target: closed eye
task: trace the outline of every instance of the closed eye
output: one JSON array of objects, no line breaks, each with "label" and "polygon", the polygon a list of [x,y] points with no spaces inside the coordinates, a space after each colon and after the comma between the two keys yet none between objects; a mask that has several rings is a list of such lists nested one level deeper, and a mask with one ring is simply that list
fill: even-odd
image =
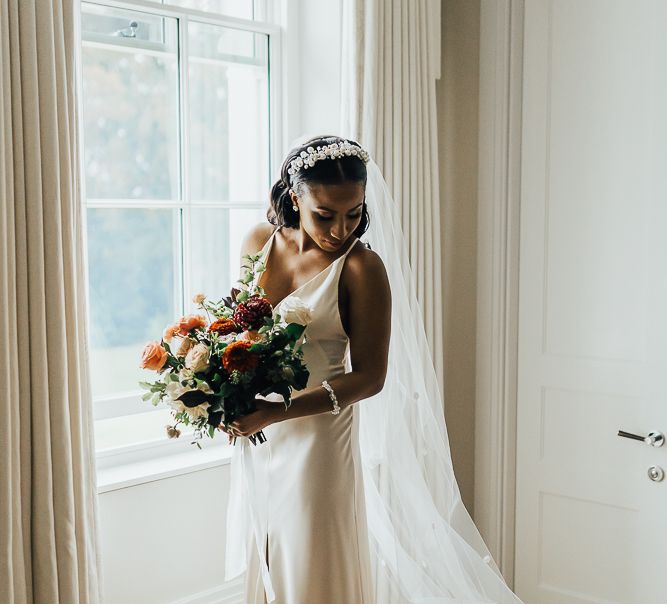
[{"label": "closed eye", "polygon": [[[330,221],[334,218],[330,216],[324,216],[320,214],[316,214],[317,219],[321,221]],[[352,220],[359,218],[361,215],[361,213],[360,213],[353,215],[349,215],[348,218]]]}]

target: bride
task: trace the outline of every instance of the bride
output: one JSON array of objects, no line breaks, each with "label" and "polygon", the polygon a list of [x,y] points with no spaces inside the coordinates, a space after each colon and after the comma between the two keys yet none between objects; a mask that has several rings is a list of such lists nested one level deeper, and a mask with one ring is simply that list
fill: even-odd
[{"label": "bride", "polygon": [[306,389],[293,393],[290,407],[274,399],[257,399],[257,411],[230,424],[229,439],[263,430],[267,441],[251,447],[247,438],[239,438],[233,451],[225,562],[226,581],[245,571],[245,604],[301,604],[514,603],[521,602],[506,585],[461,500],[451,462],[441,401],[416,298],[397,211],[377,166],[357,142],[328,135],[307,140],[290,151],[283,162],[279,180],[273,185],[267,223],[256,225],[245,237],[241,255],[261,252],[266,269],[258,278],[276,312],[311,307],[303,351],[310,376]]}]

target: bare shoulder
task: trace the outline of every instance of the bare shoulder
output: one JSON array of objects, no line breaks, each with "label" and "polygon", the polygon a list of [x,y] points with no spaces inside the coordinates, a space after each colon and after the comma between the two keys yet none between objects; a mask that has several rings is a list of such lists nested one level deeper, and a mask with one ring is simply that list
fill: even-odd
[{"label": "bare shoulder", "polygon": [[341,276],[347,289],[350,290],[373,291],[377,294],[385,293],[389,297],[389,287],[386,269],[383,261],[379,255],[371,249],[366,247],[361,241],[357,241],[348,256]]},{"label": "bare shoulder", "polygon": [[251,254],[255,254],[260,251],[269,238],[276,227],[272,224],[268,222],[260,222],[247,231],[242,242],[241,249],[241,255]]},{"label": "bare shoulder", "polygon": [[349,341],[352,370],[365,376],[372,387],[371,394],[379,392],[384,385],[387,369],[391,329],[392,299],[386,268],[382,259],[376,252],[366,247],[361,241],[357,241],[349,252],[341,274],[344,291],[339,291],[339,306],[341,322]]}]

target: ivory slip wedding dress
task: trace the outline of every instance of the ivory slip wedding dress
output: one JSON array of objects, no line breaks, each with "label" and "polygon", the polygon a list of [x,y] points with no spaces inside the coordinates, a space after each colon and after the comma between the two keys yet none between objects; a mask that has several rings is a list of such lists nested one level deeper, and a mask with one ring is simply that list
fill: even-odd
[{"label": "ivory slip wedding dress", "polygon": [[[237,506],[228,518],[228,540],[246,537],[245,604],[264,604],[267,578],[275,595],[274,604],[374,604],[368,537],[358,436],[358,413],[356,404],[342,408],[339,414],[323,413],[282,421],[263,428],[267,442],[253,446],[243,442],[243,450],[234,451],[235,455],[245,455],[244,471],[251,473],[255,503],[260,512],[253,525],[262,527],[259,535],[248,527],[244,534],[235,524],[249,501],[241,502],[240,493],[230,493]],[[307,387],[312,387],[350,370],[348,340],[342,324],[338,306],[338,286],[345,259],[354,246],[362,244],[353,236],[344,254],[289,295],[301,298],[312,310],[312,320],[305,333],[304,358],[310,373]],[[277,228],[261,250],[267,262]],[[263,570],[258,544],[268,547],[267,565]],[[241,481],[232,477],[233,488],[239,489]],[[267,589],[267,601],[271,602],[271,589]],[[282,299],[274,308],[280,313]]]}]

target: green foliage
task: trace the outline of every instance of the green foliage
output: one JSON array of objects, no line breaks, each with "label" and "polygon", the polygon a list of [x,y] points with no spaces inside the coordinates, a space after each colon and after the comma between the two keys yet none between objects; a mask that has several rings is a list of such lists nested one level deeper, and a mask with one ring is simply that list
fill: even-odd
[{"label": "green foliage", "polygon": [[305,330],[305,326],[299,324],[293,323],[287,324],[286,330],[289,336],[296,342],[301,336]]}]

